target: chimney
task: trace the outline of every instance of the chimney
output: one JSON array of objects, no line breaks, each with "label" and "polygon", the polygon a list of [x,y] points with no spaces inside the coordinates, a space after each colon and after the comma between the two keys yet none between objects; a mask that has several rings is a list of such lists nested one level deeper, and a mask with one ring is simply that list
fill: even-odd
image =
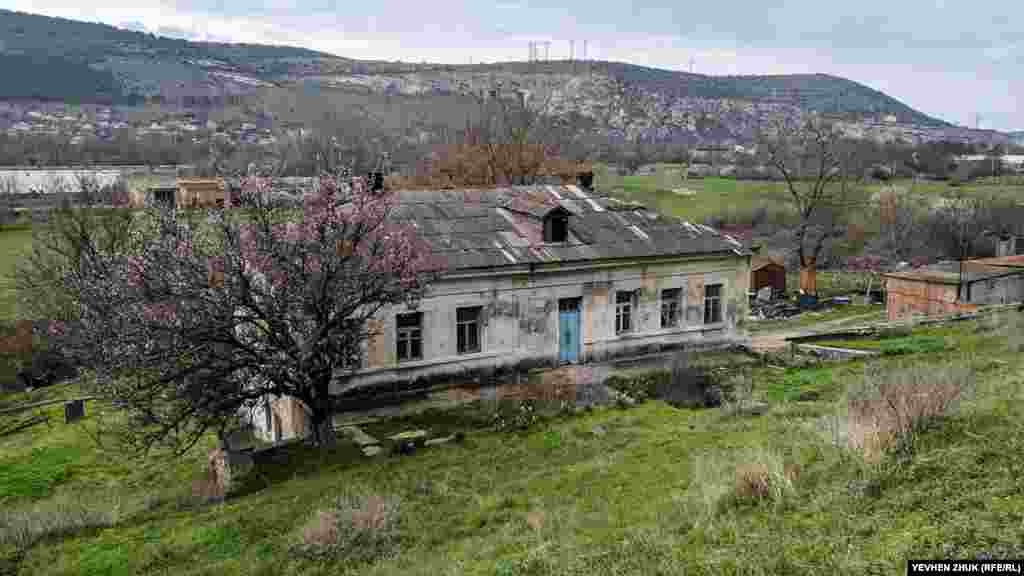
[{"label": "chimney", "polygon": [[579,187],[583,189],[588,191],[593,190],[593,185],[594,173],[591,171],[586,171],[584,172],[579,172],[577,175],[577,179]]}]

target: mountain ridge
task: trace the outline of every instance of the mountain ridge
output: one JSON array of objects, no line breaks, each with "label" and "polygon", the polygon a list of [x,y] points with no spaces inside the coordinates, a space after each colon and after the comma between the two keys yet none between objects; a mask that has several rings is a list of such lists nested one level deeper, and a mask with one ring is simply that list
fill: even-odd
[{"label": "mountain ridge", "polygon": [[[266,44],[245,44],[184,40],[108,25],[0,9],[0,65],[21,80],[0,85],[0,100],[30,99],[75,101],[130,105],[153,100],[186,106],[240,96],[253,96],[272,89],[303,91],[327,89],[365,93],[382,100],[398,95],[425,97],[498,90],[526,90],[535,96],[531,102],[555,103],[554,113],[591,124],[588,129],[606,133],[610,138],[725,142],[750,140],[766,119],[823,114],[849,125],[849,133],[883,138],[966,139],[970,138],[1008,140],[1004,134],[968,130],[927,115],[882,92],[855,81],[828,74],[714,76],[618,62],[565,60],[452,65],[353,59],[307,48]],[[39,53],[48,55],[40,64]]]}]

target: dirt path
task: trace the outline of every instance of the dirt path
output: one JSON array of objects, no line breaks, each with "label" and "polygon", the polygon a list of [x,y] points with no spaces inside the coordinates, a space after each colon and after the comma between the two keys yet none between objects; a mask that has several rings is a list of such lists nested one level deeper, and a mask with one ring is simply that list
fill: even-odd
[{"label": "dirt path", "polygon": [[858,321],[877,316],[877,311],[859,315],[827,321],[797,328],[792,328],[760,333],[751,336],[750,343],[751,348],[754,352],[761,353],[778,351],[786,348],[788,344],[785,339],[808,335],[841,327],[854,327]]}]

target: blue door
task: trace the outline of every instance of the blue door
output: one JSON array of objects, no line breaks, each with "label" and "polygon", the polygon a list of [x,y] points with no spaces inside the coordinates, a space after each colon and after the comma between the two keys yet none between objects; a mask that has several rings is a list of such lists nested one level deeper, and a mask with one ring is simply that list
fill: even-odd
[{"label": "blue door", "polygon": [[580,348],[579,311],[579,299],[566,299],[559,302],[559,360],[563,363],[574,363],[578,361]]}]

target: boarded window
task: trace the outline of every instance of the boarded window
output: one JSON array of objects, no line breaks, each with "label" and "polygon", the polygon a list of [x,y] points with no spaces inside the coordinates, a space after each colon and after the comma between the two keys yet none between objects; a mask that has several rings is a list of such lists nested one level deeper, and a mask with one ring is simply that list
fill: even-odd
[{"label": "boarded window", "polygon": [[661,294],[661,324],[662,328],[667,328],[679,326],[681,315],[681,302],[682,290],[677,288],[663,290]]},{"label": "boarded window", "polygon": [[459,354],[475,353],[481,351],[481,307],[466,307],[457,309],[457,349]]},{"label": "boarded window", "polygon": [[407,314],[399,314],[396,319],[397,331],[397,358],[399,362],[413,360],[422,359],[423,355],[422,350],[422,313],[409,313]]},{"label": "boarded window", "polygon": [[632,328],[632,312],[634,297],[634,293],[631,291],[627,292],[616,292],[616,333],[629,332]]},{"label": "boarded window", "polygon": [[704,324],[711,324],[720,323],[722,319],[721,297],[722,289],[722,284],[709,284],[704,286]]}]

